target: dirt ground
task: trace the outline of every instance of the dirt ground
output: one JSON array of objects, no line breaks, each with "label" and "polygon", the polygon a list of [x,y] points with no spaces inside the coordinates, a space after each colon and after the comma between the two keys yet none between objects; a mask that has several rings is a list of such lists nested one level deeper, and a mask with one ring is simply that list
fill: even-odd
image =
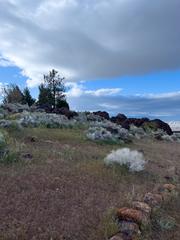
[{"label": "dirt ground", "polygon": [[[111,168],[104,165],[103,160],[106,155],[112,150],[122,147],[117,145],[101,143],[94,143],[85,139],[82,130],[54,129],[27,129],[22,133],[13,133],[14,143],[18,147],[21,154],[19,162],[9,165],[0,164],[0,239],[5,240],[41,240],[100,240],[107,239],[109,226],[103,222],[109,210],[115,207],[129,206],[132,200],[142,199],[145,193],[153,190],[164,183],[172,182],[179,186],[180,159],[180,144],[154,141],[138,141],[127,146],[142,151],[148,161],[145,172],[136,174],[130,173],[118,167]],[[146,236],[141,239],[148,240],[152,239],[155,240],[180,240],[180,198],[177,198],[166,206],[163,207],[167,214],[175,218],[177,225],[173,231],[162,231],[153,226]],[[177,168],[176,173],[176,177],[172,177],[172,166]]]}]

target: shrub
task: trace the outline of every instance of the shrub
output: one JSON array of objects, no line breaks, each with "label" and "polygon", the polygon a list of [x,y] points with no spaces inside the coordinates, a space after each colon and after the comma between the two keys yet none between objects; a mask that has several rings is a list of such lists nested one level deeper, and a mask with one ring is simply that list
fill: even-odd
[{"label": "shrub", "polygon": [[87,135],[86,135],[88,139],[93,140],[114,140],[113,136],[112,136],[111,132],[107,131],[105,128],[101,127],[92,127],[88,129]]},{"label": "shrub", "polygon": [[8,103],[22,103],[23,101],[23,94],[18,86],[16,85],[11,84],[11,85],[4,88],[4,97],[3,101],[5,104]]},{"label": "shrub", "polygon": [[6,151],[6,140],[4,135],[1,131],[0,133],[0,159],[3,158],[4,155]]},{"label": "shrub", "polygon": [[144,167],[146,162],[144,159],[144,158],[143,154],[135,150],[132,151],[128,148],[122,148],[124,149],[119,149],[115,151],[113,151],[104,159],[105,163],[105,164],[110,165],[116,163],[121,165],[122,166],[127,166],[130,171],[133,172],[138,172],[144,170]]}]

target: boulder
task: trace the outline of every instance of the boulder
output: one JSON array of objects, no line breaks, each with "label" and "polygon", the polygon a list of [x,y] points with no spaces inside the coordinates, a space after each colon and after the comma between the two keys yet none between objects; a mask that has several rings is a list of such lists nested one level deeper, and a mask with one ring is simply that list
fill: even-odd
[{"label": "boulder", "polygon": [[144,123],[149,122],[149,119],[147,118],[128,118],[121,124],[123,128],[130,129],[130,125],[133,125],[137,127],[141,127]]},{"label": "boulder", "polygon": [[96,111],[98,112],[93,112],[94,116],[95,115],[101,116],[100,117],[105,119],[108,120],[110,119],[109,114],[107,112],[103,111]]},{"label": "boulder", "polygon": [[142,211],[130,208],[123,207],[125,208],[118,209],[117,212],[117,216],[120,220],[131,221],[132,221],[139,224],[143,224],[143,223],[145,219],[145,217]]},{"label": "boulder", "polygon": [[151,213],[151,208],[148,204],[144,202],[135,201],[132,203],[132,207],[143,212],[145,214],[150,215]]},{"label": "boulder", "polygon": [[159,119],[156,119],[152,120],[148,122],[144,122],[143,125],[144,130],[147,131],[149,130],[156,131],[159,129],[163,130],[163,131],[169,135],[172,135],[173,134],[172,130],[168,124]]},{"label": "boulder", "polygon": [[119,233],[109,239],[110,240],[123,240],[122,236],[123,235]]},{"label": "boulder", "polygon": [[164,192],[165,191],[171,192],[176,190],[176,186],[172,184],[164,184],[162,188],[163,188]]},{"label": "boulder", "polygon": [[74,111],[72,111],[67,108],[63,107],[63,108],[54,109],[53,112],[53,113],[60,114],[65,116],[69,119],[73,118],[74,117],[79,115]]},{"label": "boulder", "polygon": [[178,176],[179,175],[177,170],[175,166],[169,166],[166,171],[164,177],[168,180],[173,180],[177,178]]},{"label": "boulder", "polygon": [[141,234],[138,224],[135,223],[130,221],[120,221],[118,225],[119,225],[119,229],[121,234],[122,234],[123,237],[124,235],[123,239],[136,239],[138,235],[139,236]]},{"label": "boulder", "polygon": [[160,207],[162,203],[163,199],[162,195],[160,194],[156,194],[152,193],[148,192],[150,193],[145,194],[144,201],[146,203],[153,208],[154,207]]},{"label": "boulder", "polygon": [[119,125],[120,125],[128,118],[123,114],[120,113],[116,116],[111,118],[111,121]]},{"label": "boulder", "polygon": [[47,103],[48,104],[44,104],[38,105],[36,110],[34,111],[33,110],[33,106],[32,108],[32,112],[41,112],[51,113],[52,111],[52,105]]}]

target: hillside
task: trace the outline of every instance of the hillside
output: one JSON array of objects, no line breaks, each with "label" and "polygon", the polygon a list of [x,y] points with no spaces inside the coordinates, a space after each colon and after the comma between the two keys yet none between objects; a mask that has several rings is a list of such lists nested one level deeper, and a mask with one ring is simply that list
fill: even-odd
[{"label": "hillside", "polygon": [[[180,182],[179,178],[180,168],[179,158],[180,152],[178,136],[174,135],[167,137],[166,133],[159,130],[154,132],[148,128],[144,130],[133,126],[128,130],[97,116],[90,114],[90,120],[84,124],[79,122],[75,124],[73,119],[69,120],[62,116],[43,113],[27,113],[9,114],[0,121],[1,129],[1,154],[4,150],[5,157],[1,156],[0,171],[0,220],[1,224],[0,239],[5,240],[21,239],[26,240],[35,239],[50,240],[96,240],[109,239],[120,230],[114,217],[117,210],[123,207],[131,207],[133,201],[141,201],[148,194],[158,192],[164,184],[172,184],[176,189],[172,196],[165,192],[163,204],[153,211],[145,228],[136,224],[132,225],[139,229],[138,239],[155,240],[180,240],[180,205],[179,190]],[[112,150],[124,149],[137,150],[137,156],[142,156],[145,161],[143,168],[129,170],[130,165],[121,165],[119,159],[124,156],[119,156],[117,163],[107,165],[105,159]],[[133,230],[125,226],[123,239],[135,240]],[[135,152],[131,152],[131,159],[121,159],[124,161],[129,160],[133,164],[140,164],[141,160],[134,156]],[[5,138],[8,149],[3,143],[3,134]],[[16,121],[23,123],[24,127],[18,125]],[[43,120],[48,125],[41,125]],[[35,128],[32,124],[39,125]],[[50,125],[53,116],[54,121]]]}]

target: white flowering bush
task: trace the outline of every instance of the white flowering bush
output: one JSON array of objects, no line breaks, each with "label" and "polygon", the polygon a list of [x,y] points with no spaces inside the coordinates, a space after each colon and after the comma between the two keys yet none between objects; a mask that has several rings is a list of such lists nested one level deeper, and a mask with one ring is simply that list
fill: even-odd
[{"label": "white flowering bush", "polygon": [[106,165],[111,165],[115,163],[120,165],[123,166],[123,165],[127,166],[130,171],[133,172],[138,172],[144,170],[146,162],[142,153],[135,150],[131,150],[128,148],[122,148],[124,149],[119,149],[115,151],[113,151],[108,155],[107,156],[104,160],[104,161]]},{"label": "white flowering bush", "polygon": [[118,125],[107,120],[102,120],[104,121],[98,122],[99,121],[90,122],[90,127],[88,130],[86,135],[87,137],[88,138],[92,140],[109,140],[121,142],[128,141],[132,138],[131,134],[129,134],[128,130],[125,129]]},{"label": "white flowering bush", "polygon": [[37,113],[33,113],[25,112],[27,113],[22,113],[21,117],[18,122],[20,124],[24,127],[37,127],[42,126],[52,128],[66,127],[70,127],[74,126],[75,122],[76,121],[70,120],[68,120],[65,116],[61,115],[53,114],[41,113],[35,112]]}]

